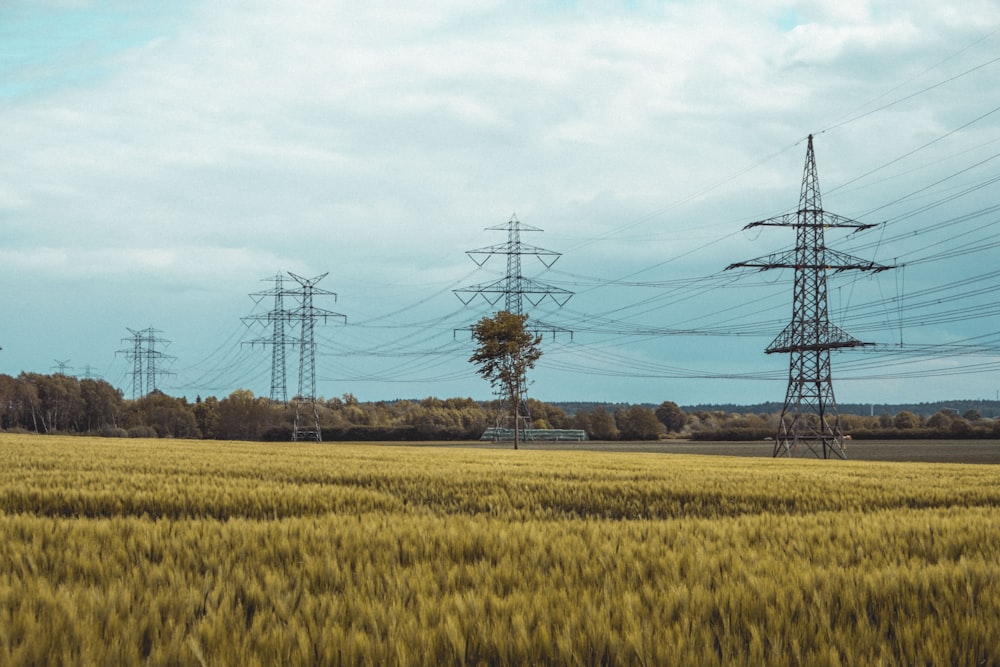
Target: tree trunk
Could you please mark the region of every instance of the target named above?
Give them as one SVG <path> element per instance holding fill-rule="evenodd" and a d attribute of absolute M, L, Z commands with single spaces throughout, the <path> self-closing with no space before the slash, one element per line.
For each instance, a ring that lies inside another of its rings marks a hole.
<path fill-rule="evenodd" d="M 515 382 L 512 393 L 513 418 L 514 432 L 514 448 L 516 451 L 519 447 L 519 407 L 520 395 L 518 383 Z"/>

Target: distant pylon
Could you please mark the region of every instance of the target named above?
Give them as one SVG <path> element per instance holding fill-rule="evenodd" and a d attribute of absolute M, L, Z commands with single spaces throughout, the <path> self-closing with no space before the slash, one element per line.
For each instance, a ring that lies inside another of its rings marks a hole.
<path fill-rule="evenodd" d="M 272 346 L 272 358 L 271 383 L 269 399 L 272 404 L 287 404 L 286 359 L 285 349 L 289 342 L 286 336 L 286 324 L 292 315 L 284 308 L 284 299 L 288 292 L 284 286 L 285 276 L 279 273 L 272 277 L 263 280 L 274 282 L 274 288 L 249 295 L 257 302 L 268 296 L 273 297 L 273 309 L 266 313 L 253 315 L 242 318 L 245 323 L 260 322 L 270 325 L 272 330 L 270 338 L 260 338 L 246 342 L 252 345 L 259 344 Z"/>
<path fill-rule="evenodd" d="M 305 278 L 289 272 L 290 276 L 298 283 L 299 287 L 285 293 L 298 300 L 298 306 L 288 312 L 290 319 L 299 324 L 300 332 L 299 344 L 300 348 L 298 393 L 295 402 L 295 419 L 292 436 L 293 441 L 323 441 L 316 404 L 316 384 L 314 327 L 316 319 L 321 318 L 325 321 L 331 317 L 343 318 L 346 322 L 346 316 L 338 313 L 315 307 L 313 301 L 315 296 L 333 296 L 336 300 L 336 293 L 316 288 L 316 284 L 328 275 L 328 272 L 313 278 Z M 306 407 L 311 411 L 311 419 L 301 413 Z"/>
<path fill-rule="evenodd" d="M 157 337 L 158 331 L 150 327 L 143 330 L 128 329 L 132 336 L 121 341 L 131 343 L 131 347 L 117 352 L 124 355 L 133 362 L 132 381 L 132 398 L 136 399 L 149 394 L 156 390 L 156 376 L 170 374 L 158 366 L 159 361 L 175 359 L 172 355 L 167 355 L 156 349 L 157 344 L 171 342 Z"/>
<path fill-rule="evenodd" d="M 823 211 L 813 145 L 813 136 L 809 135 L 799 206 L 796 212 L 748 224 L 745 229 L 761 226 L 793 227 L 796 231 L 795 250 L 730 265 L 726 268 L 755 267 L 762 269 L 794 268 L 793 308 L 791 322 L 764 351 L 768 354 L 786 353 L 790 354 L 789 381 L 776 435 L 773 456 L 790 456 L 808 452 L 820 458 L 846 458 L 843 433 L 834 395 L 829 350 L 872 345 L 858 340 L 829 321 L 826 272 L 852 270 L 879 272 L 893 267 L 859 259 L 827 248 L 824 237 L 825 228 L 868 229 L 876 225 L 861 223 Z"/>
<path fill-rule="evenodd" d="M 54 360 L 56 365 L 50 370 L 55 370 L 56 374 L 63 375 L 67 375 L 66 370 L 72 370 L 72 367 L 69 366 L 69 360 Z"/>
<path fill-rule="evenodd" d="M 550 268 L 560 257 L 561 253 L 521 243 L 521 232 L 544 231 L 539 228 L 521 223 L 515 214 L 505 223 L 486 228 L 487 231 L 507 231 L 507 242 L 468 251 L 468 255 L 478 266 L 482 266 L 494 255 L 506 255 L 506 275 L 493 282 L 469 286 L 453 290 L 458 298 L 467 305 L 480 295 L 493 307 L 503 299 L 505 311 L 519 315 L 524 315 L 524 300 L 535 307 L 547 298 L 561 307 L 573 296 L 573 292 L 522 276 L 521 257 L 535 255 L 546 268 Z M 499 434 L 504 427 L 503 421 L 511 413 L 515 414 L 513 429 L 523 428 L 526 436 L 532 423 L 527 401 L 526 388 L 521 386 L 514 396 L 501 393 L 495 434 Z M 530 319 L 527 327 L 537 333 L 573 333 L 568 329 Z M 506 409 L 507 402 L 512 402 L 516 408 L 513 412 Z"/>

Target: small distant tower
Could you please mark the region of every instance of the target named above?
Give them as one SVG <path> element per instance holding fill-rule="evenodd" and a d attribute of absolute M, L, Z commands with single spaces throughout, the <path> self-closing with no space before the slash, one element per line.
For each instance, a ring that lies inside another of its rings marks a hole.
<path fill-rule="evenodd" d="M 469 286 L 453 290 L 458 298 L 467 306 L 479 295 L 494 307 L 503 298 L 505 311 L 519 315 L 524 315 L 524 301 L 535 307 L 547 298 L 561 307 L 573 296 L 572 292 L 543 282 L 523 277 L 521 256 L 535 256 L 546 268 L 550 268 L 560 257 L 561 253 L 522 243 L 520 236 L 522 232 L 544 231 L 539 228 L 521 223 L 513 214 L 506 223 L 486 228 L 487 231 L 507 231 L 507 242 L 469 251 L 468 255 L 478 266 L 482 266 L 494 255 L 506 255 L 506 275 L 493 282 Z M 522 387 L 516 396 L 501 395 L 497 424 L 493 432 L 495 437 L 499 437 L 505 417 L 513 412 L 507 408 L 512 401 L 516 409 L 516 423 L 510 427 L 525 429 L 531 426 L 531 418 L 527 403 L 526 388 Z M 573 333 L 568 329 L 529 319 L 528 328 L 537 333 Z"/>
<path fill-rule="evenodd" d="M 61 375 L 67 375 L 66 371 L 73 369 L 69 365 L 69 360 L 54 360 L 56 366 L 52 367 L 51 370 L 54 370 L 56 374 Z"/>
<path fill-rule="evenodd" d="M 156 382 L 157 376 L 170 374 L 158 366 L 159 362 L 174 359 L 172 355 L 167 355 L 157 349 L 157 345 L 171 342 L 157 337 L 157 333 L 163 333 L 151 327 L 141 330 L 128 329 L 132 336 L 121 341 L 131 343 L 131 347 L 116 352 L 124 355 L 133 362 L 132 383 L 132 398 L 136 399 L 149 394 L 156 390 Z"/>
<path fill-rule="evenodd" d="M 776 436 L 773 456 L 790 456 L 807 451 L 821 458 L 846 458 L 844 439 L 833 390 L 830 356 L 830 350 L 871 345 L 853 337 L 829 321 L 827 291 L 827 272 L 851 270 L 878 272 L 892 268 L 849 256 L 826 247 L 823 230 L 830 228 L 868 229 L 876 225 L 861 223 L 823 211 L 813 145 L 813 136 L 809 135 L 799 207 L 796 212 L 748 224 L 745 229 L 761 226 L 793 227 L 796 233 L 796 247 L 791 251 L 733 264 L 726 268 L 755 267 L 762 269 L 789 268 L 794 270 L 793 312 L 791 322 L 764 351 L 768 354 L 786 353 L 790 355 L 789 382 Z"/>
<path fill-rule="evenodd" d="M 274 283 L 274 288 L 254 293 L 249 296 L 259 303 L 264 297 L 273 296 L 273 308 L 268 312 L 242 318 L 245 323 L 259 322 L 270 325 L 272 330 L 270 338 L 260 338 L 247 342 L 251 345 L 259 344 L 272 346 L 272 358 L 271 383 L 269 399 L 272 404 L 287 404 L 286 360 L 285 347 L 291 343 L 286 336 L 286 325 L 291 317 L 290 311 L 286 310 L 284 304 L 285 297 L 289 292 L 284 286 L 285 275 L 279 273 L 266 280 Z"/>

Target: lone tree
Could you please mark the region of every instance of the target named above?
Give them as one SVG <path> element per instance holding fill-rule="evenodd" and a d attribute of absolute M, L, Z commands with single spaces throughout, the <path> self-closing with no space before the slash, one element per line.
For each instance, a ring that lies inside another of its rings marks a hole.
<path fill-rule="evenodd" d="M 533 367 L 542 354 L 538 346 L 542 336 L 533 334 L 524 327 L 528 316 L 524 314 L 517 314 L 500 310 L 494 317 L 484 317 L 473 327 L 472 335 L 479 345 L 469 361 L 477 365 L 477 373 L 489 381 L 494 389 L 500 389 L 503 402 L 509 407 L 514 427 L 514 449 L 519 447 L 519 420 L 527 370 Z"/>

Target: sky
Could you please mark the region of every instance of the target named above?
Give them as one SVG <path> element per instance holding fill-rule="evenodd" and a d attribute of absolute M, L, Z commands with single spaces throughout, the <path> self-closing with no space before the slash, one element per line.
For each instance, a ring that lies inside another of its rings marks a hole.
<path fill-rule="evenodd" d="M 827 273 L 830 321 L 868 345 L 831 354 L 837 401 L 887 404 L 1000 397 L 1000 271 L 995 260 L 1000 239 L 1000 6 L 991 0 L 623 2 L 429 0 L 425 2 L 114 2 L 0 1 L 0 308 L 0 373 L 57 372 L 105 379 L 133 397 L 132 331 L 155 331 L 159 389 L 191 399 L 243 389 L 268 397 L 272 384 L 272 331 L 266 324 L 276 274 L 315 279 L 314 307 L 337 315 L 315 321 L 317 396 L 375 400 L 457 396 L 490 399 L 491 389 L 469 363 L 471 324 L 497 309 L 482 298 L 464 305 L 454 290 L 502 279 L 508 257 L 466 254 L 508 241 L 504 226 L 514 217 L 527 228 L 521 242 L 561 254 L 550 268 L 529 253 L 521 256 L 523 277 L 574 293 L 563 306 L 548 298 L 524 312 L 560 332 L 546 334 L 528 393 L 541 400 L 695 404 L 782 401 L 788 381 L 788 355 L 764 353 L 792 316 L 792 271 L 726 267 L 794 248 L 793 228 L 745 226 L 797 210 L 808 135 L 813 135 L 823 208 L 874 227 L 864 231 L 826 230 L 826 247 L 895 269 Z M 285 347 L 288 394 L 298 391 L 300 345 Z"/>

